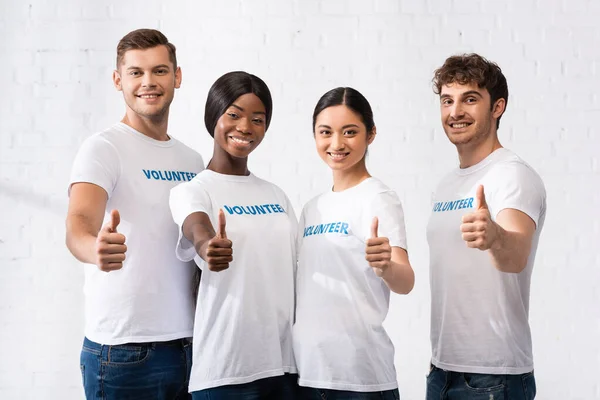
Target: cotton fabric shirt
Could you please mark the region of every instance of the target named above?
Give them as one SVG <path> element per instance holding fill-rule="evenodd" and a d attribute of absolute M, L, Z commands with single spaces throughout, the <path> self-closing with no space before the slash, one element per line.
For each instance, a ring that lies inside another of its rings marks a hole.
<path fill-rule="evenodd" d="M 299 371 L 299 385 L 327 389 L 367 392 L 388 390 L 397 388 L 393 345 L 382 324 L 388 312 L 390 291 L 384 281 L 378 277 L 365 259 L 366 241 L 371 237 L 371 224 L 375 216 L 379 219 L 379 236 L 389 238 L 390 245 L 406 249 L 406 238 L 402 205 L 396 194 L 376 178 L 368 178 L 352 188 L 339 192 L 326 192 L 307 203 L 303 210 L 299 225 L 299 261 L 297 275 L 297 313 L 294 328 L 294 349 Z"/>
<path fill-rule="evenodd" d="M 443 178 L 434 194 L 432 212 L 427 229 L 430 257 L 432 363 L 439 368 L 460 372 L 492 374 L 521 374 L 533 371 L 532 343 L 528 318 L 531 275 L 539 239 L 546 213 L 546 195 L 544 186 L 538 174 L 527 164 L 510 150 L 501 147 L 476 165 L 463 169 L 456 169 Z M 513 209 L 523 212 L 532 219 L 536 227 L 526 268 L 518 274 L 500 272 L 493 264 L 489 251 L 468 248 L 461 235 L 460 227 L 462 216 L 475 211 L 477 207 L 476 191 L 479 184 L 484 186 L 485 198 L 494 221 L 501 210 Z"/>
<path fill-rule="evenodd" d="M 105 218 L 107 223 L 112 209 L 118 210 L 122 219 L 116 231 L 126 236 L 127 251 L 122 269 L 107 273 L 99 270 L 96 265 L 85 265 L 85 336 L 100 344 L 113 345 L 135 342 L 167 341 L 192 336 L 194 305 L 192 281 L 194 268 L 193 263 L 179 261 L 173 252 L 178 236 L 178 229 L 171 217 L 168 203 L 170 190 L 177 184 L 191 179 L 205 167 L 199 154 L 172 137 L 166 141 L 156 141 L 121 122 L 104 131 L 96 134 L 84 141 L 73 163 L 70 185 L 82 182 L 94 184 L 104 189 L 108 195 Z"/>
<path fill-rule="evenodd" d="M 294 273 L 296 258 L 295 248 L 297 222 L 292 206 L 283 191 L 276 186 L 253 175 L 245 176 L 224 175 L 206 169 L 188 183 L 182 184 L 172 190 L 170 201 L 174 221 L 181 227 L 190 213 L 201 212 L 206 214 L 217 231 L 219 209 L 223 209 L 226 219 L 226 236 L 232 241 L 233 259 L 228 269 L 218 272 L 208 270 L 205 261 L 198 256 L 192 244 L 181 233 L 176 255 L 183 260 L 195 259 L 203 271 L 199 289 L 195 320 L 192 369 L 189 388 L 190 392 L 226 385 L 251 382 L 259 379 L 296 372 L 291 335 L 294 312 Z"/>

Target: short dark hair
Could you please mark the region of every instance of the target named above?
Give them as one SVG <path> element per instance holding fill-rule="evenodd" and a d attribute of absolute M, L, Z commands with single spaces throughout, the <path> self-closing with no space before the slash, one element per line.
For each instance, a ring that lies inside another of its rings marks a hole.
<path fill-rule="evenodd" d="M 233 103 L 236 99 L 245 94 L 251 93 L 256 95 L 261 101 L 265 108 L 265 113 L 266 131 L 270 124 L 272 113 L 272 98 L 268 87 L 264 81 L 256 76 L 243 71 L 234 71 L 225 74 L 216 80 L 210 89 L 206 101 L 204 119 L 206 128 L 209 134 L 214 137 L 214 133 L 218 120 Z"/>
<path fill-rule="evenodd" d="M 444 64 L 434 72 L 433 85 L 434 83 L 434 92 L 439 95 L 441 91 L 442 86 L 450 84 L 455 82 L 462 85 L 473 83 L 477 84 L 479 88 L 485 88 L 490 95 L 492 108 L 496 101 L 501 98 L 505 99 L 505 104 L 508 104 L 508 90 L 507 81 L 500 68 L 496 63 L 492 62 L 477 54 L 473 53 L 452 56 L 446 59 Z M 497 120 L 497 129 L 499 126 L 501 115 Z"/>
<path fill-rule="evenodd" d="M 162 45 L 166 46 L 169 53 L 169 57 L 174 66 L 175 71 L 177 69 L 176 48 L 172 43 L 170 43 L 164 34 L 157 30 L 151 29 L 139 29 L 131 32 L 124 36 L 119 42 L 117 46 L 117 54 L 116 65 L 118 69 L 126 52 L 130 50 L 144 50 Z"/>
<path fill-rule="evenodd" d="M 344 105 L 360 115 L 361 118 L 366 127 L 367 133 L 370 133 L 373 129 L 375 125 L 373 118 L 373 113 L 370 105 L 366 98 L 359 92 L 357 90 L 350 87 L 337 87 L 324 94 L 319 100 L 313 112 L 313 131 L 314 131 L 318 115 L 326 108 L 339 105 Z"/>

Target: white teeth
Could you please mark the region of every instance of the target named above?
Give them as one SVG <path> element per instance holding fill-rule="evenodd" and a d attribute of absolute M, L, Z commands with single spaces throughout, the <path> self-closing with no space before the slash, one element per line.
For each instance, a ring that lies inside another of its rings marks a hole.
<path fill-rule="evenodd" d="M 341 159 L 345 157 L 346 157 L 347 154 L 343 153 L 329 153 L 330 157 L 334 159 Z"/>
<path fill-rule="evenodd" d="M 145 99 L 154 98 L 158 97 L 158 95 L 141 95 L 140 97 Z"/>
<path fill-rule="evenodd" d="M 236 143 L 244 144 L 248 144 L 252 141 L 249 140 L 246 140 L 234 137 L 230 137 L 230 139 Z"/>
<path fill-rule="evenodd" d="M 468 124 L 466 123 L 463 123 L 459 124 L 452 124 L 452 127 L 455 128 L 464 128 L 468 126 Z"/>

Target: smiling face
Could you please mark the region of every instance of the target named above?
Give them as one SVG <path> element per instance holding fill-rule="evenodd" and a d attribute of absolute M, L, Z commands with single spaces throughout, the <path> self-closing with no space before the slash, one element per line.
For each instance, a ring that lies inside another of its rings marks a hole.
<path fill-rule="evenodd" d="M 261 100 L 253 93 L 248 93 L 239 97 L 227 108 L 225 112 L 218 120 L 214 132 L 214 138 L 217 145 L 215 149 L 219 148 L 234 158 L 245 158 L 260 144 L 264 137 L 266 129 L 266 112 L 265 107 Z"/>
<path fill-rule="evenodd" d="M 473 83 L 463 85 L 456 83 L 451 83 L 441 87 L 440 96 L 441 119 L 444 131 L 449 139 L 454 145 L 459 146 L 470 144 L 476 145 L 484 142 L 489 139 L 496 138 L 496 121 L 502 115 L 506 101 L 502 98 L 497 100 L 492 108 L 490 95 L 485 88 L 479 88 L 477 84 Z"/>
<path fill-rule="evenodd" d="M 179 68 L 175 69 L 171 61 L 167 47 L 163 45 L 141 50 L 128 50 L 123 56 L 120 66 L 113 74 L 113 81 L 116 89 L 122 91 L 128 109 L 127 115 L 155 119 L 167 116 L 169 108 L 174 96 L 175 89 L 180 87 L 181 79 L 181 72 Z"/>
<path fill-rule="evenodd" d="M 349 171 L 360 165 L 364 165 L 364 160 L 368 145 L 372 142 L 375 136 L 375 127 L 368 135 L 364 123 L 358 114 L 343 104 L 326 108 L 317 115 L 314 128 L 316 147 L 320 156 L 331 169 L 335 171 Z"/>

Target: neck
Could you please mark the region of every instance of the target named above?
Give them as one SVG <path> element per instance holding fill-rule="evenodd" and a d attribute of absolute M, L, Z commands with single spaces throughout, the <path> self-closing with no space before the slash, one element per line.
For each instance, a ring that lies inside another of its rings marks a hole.
<path fill-rule="evenodd" d="M 246 176 L 250 174 L 250 172 L 247 167 L 247 158 L 235 158 L 225 151 L 215 142 L 215 147 L 213 152 L 213 156 L 206 168 L 215 172 L 228 175 L 233 175 Z"/>
<path fill-rule="evenodd" d="M 354 166 L 347 170 L 333 170 L 333 192 L 340 192 L 355 186 L 371 176 L 366 169 L 365 160 L 363 159 L 358 163 Z"/>
<path fill-rule="evenodd" d="M 170 139 L 167 133 L 168 123 L 168 109 L 163 115 L 148 118 L 135 113 L 132 110 L 128 109 L 126 114 L 121 121 L 123 123 L 143 134 L 153 139 L 161 141 L 167 141 Z"/>
<path fill-rule="evenodd" d="M 459 164 L 461 169 L 467 168 L 477 164 L 487 157 L 496 150 L 503 147 L 500 143 L 495 133 L 488 135 L 488 139 L 478 143 L 468 143 L 460 145 L 457 145 L 457 149 L 459 157 Z"/>

